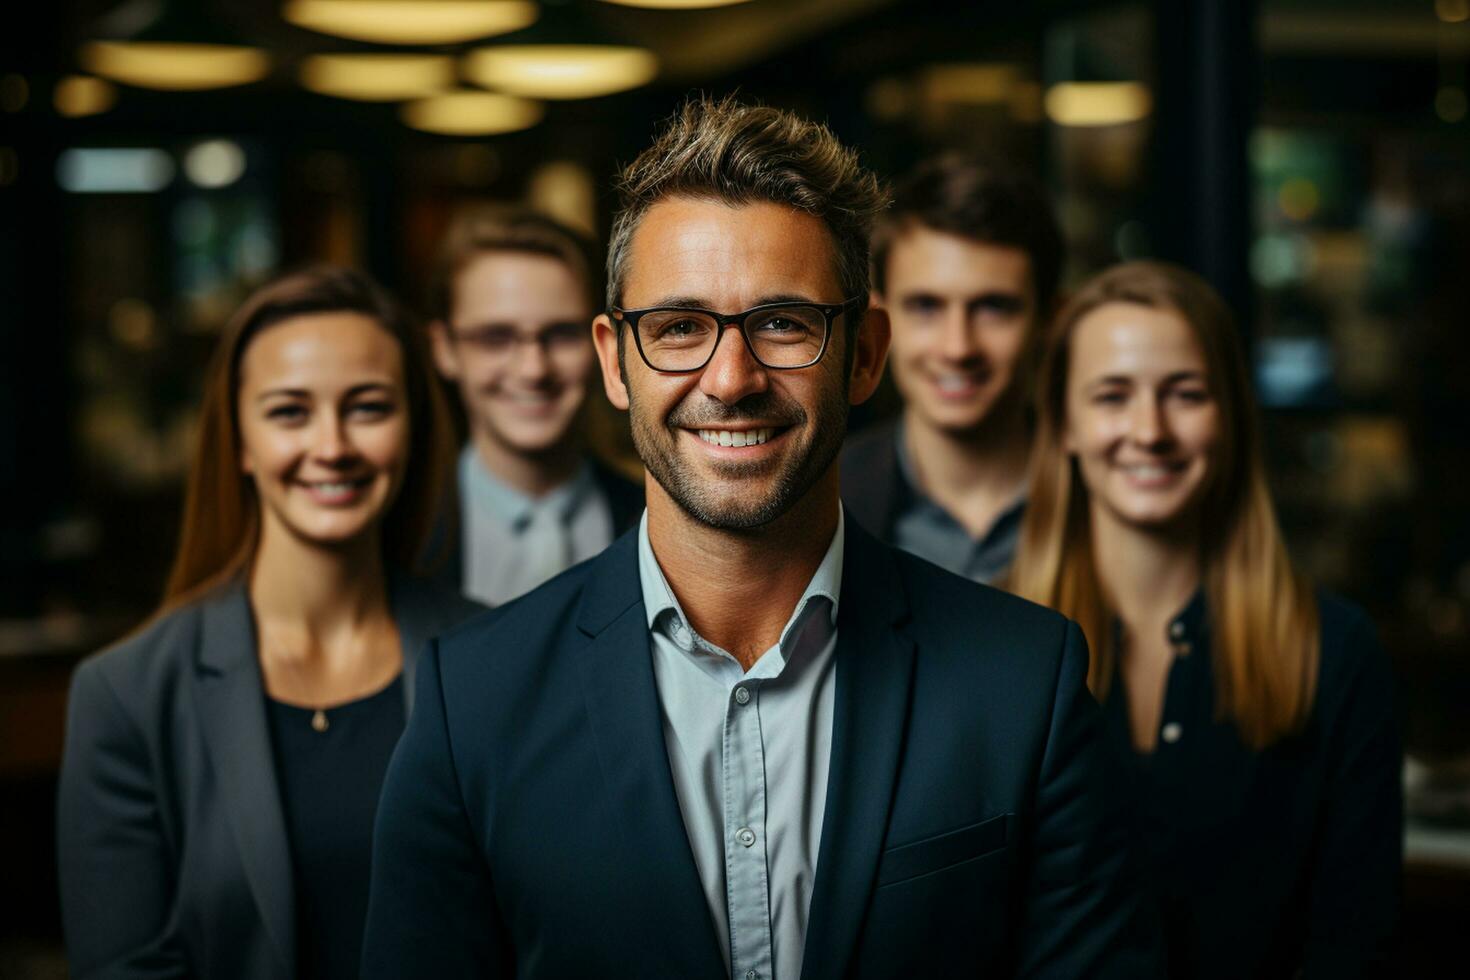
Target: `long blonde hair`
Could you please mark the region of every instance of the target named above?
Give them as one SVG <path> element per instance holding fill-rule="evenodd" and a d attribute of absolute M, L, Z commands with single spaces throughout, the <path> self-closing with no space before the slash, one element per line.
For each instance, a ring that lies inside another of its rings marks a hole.
<path fill-rule="evenodd" d="M 383 558 L 404 568 L 421 569 L 455 450 L 447 408 L 428 356 L 424 338 L 389 295 L 362 273 L 324 265 L 287 275 L 264 286 L 250 296 L 225 327 L 208 370 L 194 456 L 188 478 L 184 518 L 177 551 L 165 591 L 162 612 L 184 604 L 229 581 L 251 564 L 258 543 L 260 506 L 253 480 L 241 471 L 241 437 L 236 405 L 241 361 L 247 346 L 262 330 L 295 316 L 348 310 L 370 316 L 394 337 L 401 349 L 408 406 L 412 458 L 403 485 L 383 519 Z"/>
<path fill-rule="evenodd" d="M 1205 516 L 1201 555 L 1212 640 L 1217 716 L 1232 720 L 1244 742 L 1259 749 L 1301 729 L 1310 714 L 1315 696 L 1320 636 L 1319 613 L 1312 588 L 1294 568 L 1284 546 L 1267 485 L 1254 406 L 1241 347 L 1229 310 L 1204 280 L 1180 268 L 1153 262 L 1131 262 L 1108 269 L 1078 290 L 1054 320 L 1046 340 L 1039 383 L 1029 499 L 1010 585 L 1017 593 L 1061 612 L 1080 623 L 1092 652 L 1087 683 L 1099 701 L 1107 698 L 1118 655 L 1112 632 L 1116 615 L 1106 599 L 1092 547 L 1088 494 L 1073 457 L 1063 448 L 1071 339 L 1078 323 L 1091 312 L 1110 303 L 1127 303 L 1177 312 L 1193 331 L 1205 358 L 1209 385 L 1223 423 L 1214 473 L 1201 506 Z"/>

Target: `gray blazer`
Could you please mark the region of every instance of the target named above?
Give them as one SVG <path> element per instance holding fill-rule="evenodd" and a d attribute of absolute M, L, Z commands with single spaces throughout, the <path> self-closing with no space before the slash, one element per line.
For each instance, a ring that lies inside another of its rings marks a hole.
<path fill-rule="evenodd" d="M 273 759 L 253 621 L 244 584 L 236 583 L 156 620 L 137 634 L 82 662 L 72 680 L 58 804 L 58 853 L 64 925 L 72 978 L 294 978 L 297 960 L 293 874 Z M 457 595 L 408 577 L 394 576 L 389 597 L 403 646 L 405 697 L 412 693 L 416 658 L 429 639 L 481 608 Z"/>

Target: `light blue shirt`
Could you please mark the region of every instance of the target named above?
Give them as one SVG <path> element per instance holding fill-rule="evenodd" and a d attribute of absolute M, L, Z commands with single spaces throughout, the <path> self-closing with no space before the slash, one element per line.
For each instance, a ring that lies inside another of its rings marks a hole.
<path fill-rule="evenodd" d="M 574 564 L 598 554 L 610 544 L 615 534 L 611 506 L 597 483 L 591 463 L 586 461 L 571 480 L 535 499 L 500 481 L 488 470 L 471 444 L 462 451 L 458 471 L 461 507 L 463 593 L 491 605 L 500 605 L 525 593 Z"/>
<path fill-rule="evenodd" d="M 701 638 L 690 625 L 652 552 L 645 511 L 639 530 L 639 570 L 665 738 L 678 801 L 702 886 L 731 976 L 737 980 L 795 980 L 799 977 L 823 823 L 830 761 L 835 684 L 836 625 L 843 564 L 844 518 L 839 510 L 837 533 L 777 641 L 745 672 L 731 654 Z"/>

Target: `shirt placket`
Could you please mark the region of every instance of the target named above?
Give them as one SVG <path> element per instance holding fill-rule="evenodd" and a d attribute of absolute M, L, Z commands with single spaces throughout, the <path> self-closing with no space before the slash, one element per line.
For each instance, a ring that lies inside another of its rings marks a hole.
<path fill-rule="evenodd" d="M 765 763 L 759 713 L 760 681 L 746 678 L 732 688 L 727 701 L 723 734 L 724 846 L 732 976 L 738 980 L 770 980 L 774 975 L 767 856 Z"/>

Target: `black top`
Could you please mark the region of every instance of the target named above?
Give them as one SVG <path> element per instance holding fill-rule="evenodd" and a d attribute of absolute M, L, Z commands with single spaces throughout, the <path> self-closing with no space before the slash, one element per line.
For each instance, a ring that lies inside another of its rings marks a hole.
<path fill-rule="evenodd" d="M 1231 722 L 1216 717 L 1206 604 L 1199 594 L 1169 626 L 1177 656 L 1169 673 L 1155 751 L 1142 755 L 1132 748 L 1125 687 L 1117 676 L 1104 707 L 1106 740 L 1128 770 L 1135 849 L 1164 923 L 1170 977 L 1211 978 L 1363 977 L 1390 974 L 1402 857 L 1400 747 L 1392 700 L 1392 670 L 1364 613 L 1349 604 L 1326 596 L 1319 600 L 1322 640 L 1318 688 L 1313 713 L 1304 731 L 1258 752 L 1243 744 Z"/>
<path fill-rule="evenodd" d="M 370 881 L 371 838 L 379 794 L 390 757 L 407 721 L 401 674 L 384 689 L 365 698 L 327 710 L 325 732 L 313 729 L 313 710 L 269 700 L 269 723 L 293 869 L 297 916 L 298 976 L 306 980 L 357 980 Z"/>

